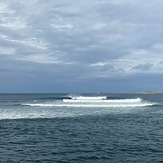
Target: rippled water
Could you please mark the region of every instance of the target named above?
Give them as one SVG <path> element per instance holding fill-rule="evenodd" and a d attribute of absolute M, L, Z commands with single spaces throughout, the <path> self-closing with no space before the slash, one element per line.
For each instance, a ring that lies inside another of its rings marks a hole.
<path fill-rule="evenodd" d="M 122 106 L 114 107 L 102 107 L 95 105 L 98 104 L 93 101 L 94 107 L 89 107 L 90 104 L 84 102 L 69 104 L 70 106 L 66 107 L 63 101 L 67 96 L 66 94 L 17 94 L 13 95 L 7 94 L 5 95 L 0 95 L 0 162 L 13 162 L 17 163 L 28 162 L 52 162 L 98 162 L 96 163 L 111 162 L 163 162 L 163 99 L 163 95 L 140 95 L 118 94 L 108 94 L 107 96 L 113 100 L 136 99 L 138 100 L 133 105 L 140 104 L 152 104 L 152 105 L 132 107 L 134 106 L 123 107 L 124 103 L 120 102 Z M 41 106 L 28 105 L 30 104 L 43 104 Z M 83 108 L 77 105 L 88 105 Z M 89 94 L 88 96 L 93 96 Z"/>

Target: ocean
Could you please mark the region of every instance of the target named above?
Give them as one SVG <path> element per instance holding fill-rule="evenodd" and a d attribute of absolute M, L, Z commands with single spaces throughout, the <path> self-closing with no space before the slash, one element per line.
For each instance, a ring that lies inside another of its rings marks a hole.
<path fill-rule="evenodd" d="M 110 94 L 104 93 L 106 94 L 82 94 L 78 95 L 62 94 L 0 94 L 0 162 L 5 163 L 90 163 L 154 163 L 163 162 L 163 94 Z"/>

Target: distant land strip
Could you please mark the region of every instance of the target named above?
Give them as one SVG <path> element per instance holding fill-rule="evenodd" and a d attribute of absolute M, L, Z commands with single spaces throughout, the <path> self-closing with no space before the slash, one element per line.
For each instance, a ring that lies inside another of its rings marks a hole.
<path fill-rule="evenodd" d="M 163 94 L 163 92 L 157 91 L 145 91 L 141 92 L 111 92 L 114 94 Z"/>

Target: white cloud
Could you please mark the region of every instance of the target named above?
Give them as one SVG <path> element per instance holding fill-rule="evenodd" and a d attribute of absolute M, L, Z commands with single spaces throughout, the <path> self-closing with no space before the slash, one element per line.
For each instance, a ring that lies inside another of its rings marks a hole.
<path fill-rule="evenodd" d="M 0 34 L 0 39 L 7 39 L 8 36 L 6 35 Z"/>
<path fill-rule="evenodd" d="M 16 39 L 10 38 L 10 37 L 5 35 L 1 35 L 1 38 L 6 41 L 15 43 L 21 46 L 22 45 L 26 46 L 26 48 L 29 47 L 33 47 L 38 49 L 45 50 L 48 48 L 48 43 L 41 39 L 34 37 L 22 39 L 18 39 L 14 38 Z"/>
<path fill-rule="evenodd" d="M 103 62 L 97 62 L 99 63 L 90 64 L 90 67 L 102 67 L 107 64 Z"/>
<path fill-rule="evenodd" d="M 14 11 L 10 9 L 9 9 L 7 4 L 3 2 L 0 2 L 0 14 L 14 14 Z"/>
<path fill-rule="evenodd" d="M 71 24 L 52 24 L 51 26 L 60 31 L 62 31 L 66 29 L 72 29 L 74 26 Z"/>
<path fill-rule="evenodd" d="M 20 57 L 16 59 L 20 60 L 25 61 L 38 63 L 43 64 L 57 64 L 61 62 L 59 61 L 58 60 L 58 59 L 51 56 L 40 54 L 31 54 L 33 55 L 22 56 L 18 56 Z"/>
<path fill-rule="evenodd" d="M 16 14 L 15 10 L 11 9 L 7 3 L 1 3 L 0 1 L 0 27 L 11 28 L 13 30 L 15 30 L 25 28 L 27 27 L 27 25 L 26 21 L 24 17 L 20 15 L 19 16 L 17 15 Z"/>
<path fill-rule="evenodd" d="M 4 47 L 0 46 L 0 55 L 10 55 L 14 54 L 16 50 L 13 48 L 8 47 Z"/>
<path fill-rule="evenodd" d="M 10 28 L 14 30 L 26 28 L 27 27 L 27 23 L 23 20 L 21 19 L 23 18 L 18 17 L 12 18 L 14 17 L 10 18 L 11 17 L 7 18 L 9 17 L 3 18 L 5 17 L 2 18 L 1 16 L 1 21 L 0 26 L 3 27 Z"/>
<path fill-rule="evenodd" d="M 38 38 L 32 37 L 33 38 L 29 38 L 22 41 L 18 40 L 20 41 L 17 41 L 27 46 L 29 46 L 44 50 L 46 50 L 48 47 L 48 43 L 43 40 Z"/>

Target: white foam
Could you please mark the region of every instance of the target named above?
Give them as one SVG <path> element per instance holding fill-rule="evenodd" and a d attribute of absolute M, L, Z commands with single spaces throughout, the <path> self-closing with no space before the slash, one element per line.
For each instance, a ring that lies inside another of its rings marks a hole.
<path fill-rule="evenodd" d="M 102 100 L 107 99 L 107 96 L 88 96 L 90 97 L 86 96 L 69 96 L 71 99 L 76 100 Z"/>
<path fill-rule="evenodd" d="M 120 113 L 120 114 L 132 112 L 135 110 L 140 110 L 145 108 L 146 107 L 155 105 L 155 104 L 144 100 L 140 98 L 130 99 L 117 99 L 113 100 L 109 99 L 102 99 L 98 98 L 89 100 L 88 98 L 82 99 L 84 98 L 80 99 L 69 99 L 49 101 L 43 102 L 35 101 L 21 104 L 25 107 L 19 106 L 17 107 L 19 108 L 10 108 L 10 110 L 6 109 L 1 109 L 0 112 L 0 119 L 22 119 L 26 118 L 28 119 L 41 118 L 45 118 L 66 117 L 75 117 L 83 115 L 109 114 L 111 113 L 113 114 Z"/>
<path fill-rule="evenodd" d="M 122 99 L 104 99 L 104 97 L 107 98 L 106 96 L 90 97 L 88 97 L 80 96 L 80 97 L 72 99 L 66 99 L 50 102 L 52 103 L 31 103 L 21 104 L 24 105 L 34 107 L 83 107 L 88 108 L 92 107 L 97 108 L 109 108 L 114 107 L 112 108 L 119 107 L 139 107 L 150 106 L 154 105 L 154 104 L 144 100 L 140 98 Z"/>
<path fill-rule="evenodd" d="M 125 99 L 111 100 L 110 99 L 106 100 L 100 99 L 96 99 L 92 98 L 91 100 L 86 98 L 82 98 L 84 99 L 63 99 L 63 102 L 74 103 L 87 103 L 85 102 L 89 103 L 87 102 L 100 103 L 139 103 L 143 101 L 141 98 L 129 99 Z"/>
<path fill-rule="evenodd" d="M 37 104 L 22 104 L 24 105 L 34 107 L 78 107 L 93 108 L 91 107 L 98 108 L 108 108 L 123 107 L 138 107 L 151 106 L 155 104 L 149 103 L 136 103 L 120 104 L 47 104 L 39 103 Z"/>

